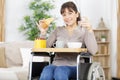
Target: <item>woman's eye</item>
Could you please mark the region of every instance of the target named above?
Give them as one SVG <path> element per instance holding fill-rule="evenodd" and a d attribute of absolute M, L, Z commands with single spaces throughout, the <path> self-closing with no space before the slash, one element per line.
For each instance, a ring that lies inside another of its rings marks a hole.
<path fill-rule="evenodd" d="M 63 13 L 62 16 L 70 15 L 74 13 L 73 12 L 69 12 L 67 13 Z"/>
<path fill-rule="evenodd" d="M 62 16 L 66 16 L 66 14 L 62 14 Z"/>
<path fill-rule="evenodd" d="M 69 14 L 72 14 L 72 12 L 69 12 Z"/>

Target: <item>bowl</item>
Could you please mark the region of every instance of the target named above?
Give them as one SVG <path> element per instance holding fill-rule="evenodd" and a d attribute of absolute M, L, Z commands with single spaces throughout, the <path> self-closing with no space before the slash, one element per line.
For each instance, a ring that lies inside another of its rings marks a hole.
<path fill-rule="evenodd" d="M 82 44 L 81 42 L 68 42 L 67 44 L 68 48 L 81 48 Z"/>

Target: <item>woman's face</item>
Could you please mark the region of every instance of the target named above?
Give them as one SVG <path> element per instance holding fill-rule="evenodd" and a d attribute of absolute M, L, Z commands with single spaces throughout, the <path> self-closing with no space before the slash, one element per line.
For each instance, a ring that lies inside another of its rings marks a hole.
<path fill-rule="evenodd" d="M 64 21 L 67 26 L 74 26 L 72 25 L 77 24 L 77 22 L 78 12 L 77 14 L 74 10 L 70 10 L 66 8 L 64 12 L 63 14 L 62 12 L 62 16 Z"/>

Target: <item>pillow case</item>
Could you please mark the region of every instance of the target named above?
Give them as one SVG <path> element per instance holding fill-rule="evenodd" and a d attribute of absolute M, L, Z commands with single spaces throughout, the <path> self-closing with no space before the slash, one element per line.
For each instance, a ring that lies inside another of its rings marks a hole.
<path fill-rule="evenodd" d="M 26 67 L 28 68 L 29 67 L 29 63 L 31 56 L 31 51 L 32 53 L 31 49 L 33 48 L 20 48 L 20 50 L 22 58 L 23 64 L 23 68 L 27 68 Z"/>
<path fill-rule="evenodd" d="M 23 68 L 27 68 L 26 67 L 28 68 L 29 67 L 29 63 L 32 56 L 31 54 L 32 50 L 32 48 L 20 48 L 20 50 L 22 58 L 23 64 Z M 49 61 L 49 57 L 38 56 L 34 56 L 32 61 L 35 62 L 43 62 L 46 61 L 44 62 Z"/>

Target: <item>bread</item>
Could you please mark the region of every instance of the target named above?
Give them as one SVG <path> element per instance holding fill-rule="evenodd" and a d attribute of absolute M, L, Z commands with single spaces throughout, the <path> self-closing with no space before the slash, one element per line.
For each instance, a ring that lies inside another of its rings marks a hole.
<path fill-rule="evenodd" d="M 44 29 L 47 28 L 54 19 L 55 18 L 48 18 L 44 20 L 44 23 L 42 23 L 42 26 Z"/>

